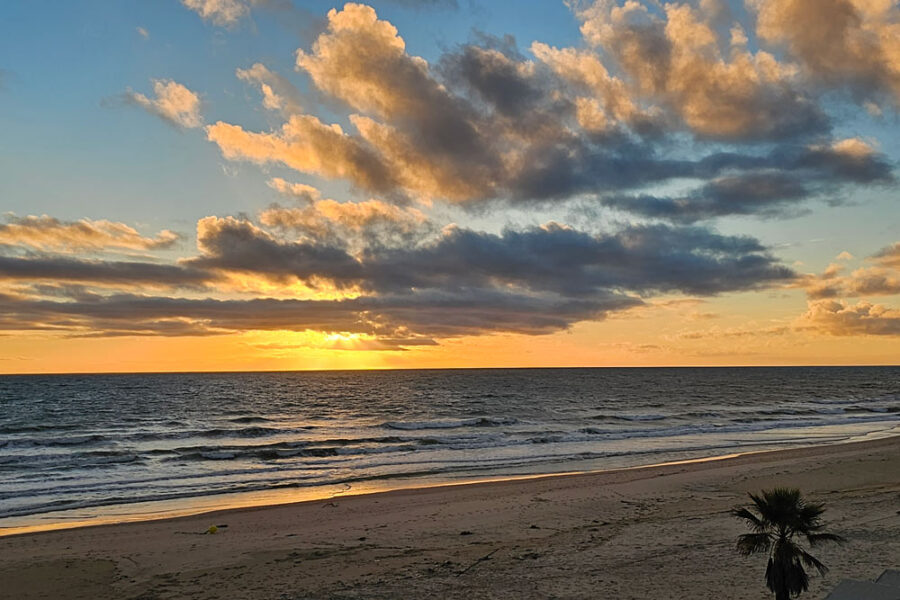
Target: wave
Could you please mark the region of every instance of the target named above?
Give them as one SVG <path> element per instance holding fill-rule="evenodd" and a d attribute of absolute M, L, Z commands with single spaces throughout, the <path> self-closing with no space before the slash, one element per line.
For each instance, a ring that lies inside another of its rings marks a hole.
<path fill-rule="evenodd" d="M 469 427 L 496 427 L 506 425 L 510 425 L 518 423 L 517 419 L 509 417 L 492 418 L 488 417 L 475 418 L 458 420 L 430 421 L 413 421 L 409 422 L 399 421 L 390 421 L 382 423 L 379 427 L 398 430 L 453 429 Z"/>
<path fill-rule="evenodd" d="M 285 475 L 253 481 L 240 480 L 222 481 L 202 481 L 176 489 L 133 489 L 131 495 L 125 495 L 120 491 L 112 490 L 112 494 L 88 498 L 79 496 L 60 498 L 48 501 L 33 501 L 0 509 L 0 519 L 60 511 L 168 500 L 203 497 L 239 492 L 269 491 L 283 489 L 348 485 L 379 480 L 398 480 L 446 475 L 462 476 L 486 472 L 498 473 L 506 469 L 516 470 L 525 465 L 531 466 L 569 463 L 574 460 L 592 460 L 628 456 L 659 456 L 671 453 L 672 449 L 648 448 L 623 451 L 588 451 L 533 454 L 517 457 L 493 457 L 463 460 L 442 459 L 432 460 L 412 460 L 401 463 L 383 463 L 353 470 L 340 477 L 324 477 L 318 474 L 292 472 Z M 732 450 L 733 444 L 732 443 L 696 444 L 679 448 L 677 452 L 686 453 L 708 452 L 725 449 Z M 54 490 L 34 490 L 35 494 L 27 497 L 35 499 L 51 495 Z M 394 471 L 380 473 L 376 471 L 379 466 L 395 467 Z M 78 488 L 68 491 L 72 495 L 78 492 Z"/>
<path fill-rule="evenodd" d="M 170 463 L 188 463 L 198 461 L 248 461 L 255 463 L 301 459 L 319 461 L 330 458 L 350 459 L 367 455 L 416 452 L 485 450 L 536 444 L 559 444 L 684 436 L 749 433 L 786 428 L 806 428 L 816 426 L 853 424 L 880 421 L 895 413 L 876 411 L 863 414 L 848 413 L 845 417 L 788 419 L 771 416 L 750 416 L 722 421 L 685 423 L 676 421 L 663 425 L 634 428 L 589 426 L 572 429 L 524 430 L 499 428 L 501 422 L 515 423 L 515 420 L 482 418 L 456 421 L 403 422 L 399 429 L 410 431 L 411 435 L 344 437 L 284 440 L 267 443 L 246 443 L 205 444 L 153 448 L 126 446 L 118 449 L 50 452 L 37 449 L 33 453 L 0 454 L 0 472 L 41 470 L 54 472 L 72 469 L 98 467 L 112 464 L 151 461 Z M 437 431 L 441 430 L 458 432 L 451 435 L 414 435 L 417 431 Z M 82 436 L 81 443 L 99 436 Z M 79 447 L 71 441 L 61 447 Z M 482 428 L 469 430 L 465 433 L 467 427 Z"/>
<path fill-rule="evenodd" d="M 264 417 L 258 416 L 241 416 L 229 419 L 228 420 L 229 422 L 241 424 L 255 423 L 272 422 L 272 420 Z"/>
<path fill-rule="evenodd" d="M 128 433 L 114 431 L 85 435 L 46 437 L 26 437 L 4 440 L 0 444 L 0 448 L 6 446 L 13 448 L 73 446 L 97 444 L 175 440 L 198 438 L 254 438 L 304 434 L 315 428 L 315 426 L 306 426 L 291 428 L 254 426 L 241 428 L 218 428 L 163 431 L 139 431 Z"/>
<path fill-rule="evenodd" d="M 852 406 L 844 408 L 844 412 L 849 413 L 879 413 L 883 414 L 888 413 L 900 413 L 900 406 L 873 407 L 855 406 Z"/>
<path fill-rule="evenodd" d="M 99 442 L 107 442 L 111 441 L 108 436 L 100 434 L 88 434 L 66 437 L 52 437 L 30 438 L 23 438 L 6 440 L 5 446 L 11 448 L 45 447 L 74 446 L 96 444 Z"/>
<path fill-rule="evenodd" d="M 670 418 L 670 416 L 659 414 L 627 414 L 623 415 L 611 414 L 601 414 L 590 417 L 593 420 L 622 421 L 636 422 L 651 421 L 658 421 Z"/>

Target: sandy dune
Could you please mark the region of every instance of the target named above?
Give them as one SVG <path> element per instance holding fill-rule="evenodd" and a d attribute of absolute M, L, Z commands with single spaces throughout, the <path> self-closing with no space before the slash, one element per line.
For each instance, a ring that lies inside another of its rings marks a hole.
<path fill-rule="evenodd" d="M 612 472 L 383 493 L 263 508 L 241 509 L 184 518 L 0 537 L 0 595 L 4 598 L 164 599 L 449 598 L 710 598 L 769 599 L 763 584 L 764 558 L 742 558 L 733 551 L 734 538 L 744 529 L 727 511 L 745 500 L 745 493 L 776 485 L 797 486 L 828 505 L 827 518 L 833 529 L 849 539 L 848 546 L 818 549 L 817 555 L 833 569 L 826 580 L 815 577 L 808 598 L 820 598 L 843 577 L 872 578 L 887 567 L 900 565 L 900 438 L 751 455 L 716 461 Z M 212 524 L 228 525 L 214 536 L 201 534 Z"/>

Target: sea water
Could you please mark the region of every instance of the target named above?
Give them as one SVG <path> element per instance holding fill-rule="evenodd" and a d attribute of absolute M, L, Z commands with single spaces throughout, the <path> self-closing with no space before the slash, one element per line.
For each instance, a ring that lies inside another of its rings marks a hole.
<path fill-rule="evenodd" d="M 235 504 L 245 497 L 286 501 L 362 491 L 526 475 L 617 468 L 900 433 L 900 367 L 676 368 L 523 369 L 21 376 L 0 376 L 0 528 L 9 532 L 21 527 L 168 515 Z"/>

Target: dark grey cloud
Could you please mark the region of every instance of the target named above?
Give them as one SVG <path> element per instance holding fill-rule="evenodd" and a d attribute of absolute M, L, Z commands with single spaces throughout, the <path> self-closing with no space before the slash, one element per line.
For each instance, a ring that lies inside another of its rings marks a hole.
<path fill-rule="evenodd" d="M 893 166 L 886 156 L 875 151 L 859 140 L 851 139 L 831 146 L 813 146 L 800 151 L 784 150 L 773 153 L 773 161 L 777 163 L 781 159 L 785 159 L 784 168 L 794 170 L 809 170 L 832 181 L 840 181 L 863 184 L 876 183 L 892 183 L 896 181 L 893 171 Z"/>
<path fill-rule="evenodd" d="M 439 238 L 410 247 L 376 247 L 354 257 L 337 247 L 317 247 L 305 242 L 281 241 L 243 220 L 218 220 L 215 227 L 201 230 L 200 244 L 205 254 L 186 263 L 192 266 L 250 272 L 279 278 L 290 277 L 327 280 L 340 287 L 357 286 L 374 293 L 410 293 L 416 290 L 502 289 L 509 286 L 535 293 L 552 293 L 578 298 L 612 290 L 625 290 L 636 293 L 683 292 L 689 294 L 710 294 L 761 287 L 792 278 L 793 272 L 779 264 L 755 238 L 723 236 L 702 228 L 675 228 L 661 225 L 628 227 L 614 234 L 596 236 L 557 225 L 492 234 L 455 227 L 446 230 Z"/>
<path fill-rule="evenodd" d="M 91 300 L 51 301 L 0 295 L 3 313 L 0 317 L 0 329 L 12 330 L 37 329 L 64 331 L 72 335 L 151 335 L 158 330 L 158 335 L 210 335 L 251 330 L 273 330 L 342 332 L 375 335 L 380 339 L 413 340 L 404 345 L 432 344 L 433 339 L 498 332 L 514 332 L 533 335 L 550 333 L 566 328 L 576 321 L 601 319 L 610 311 L 619 310 L 640 304 L 638 299 L 620 295 L 608 295 L 588 300 L 573 300 L 549 296 L 528 296 L 505 293 L 495 290 L 468 290 L 460 293 L 432 293 L 339 300 L 250 299 L 244 300 L 193 299 L 121 294 Z"/>
<path fill-rule="evenodd" d="M 826 198 L 833 203 L 841 202 L 839 195 L 848 184 L 865 185 L 886 185 L 896 182 L 892 165 L 885 156 L 869 148 L 862 141 L 850 139 L 832 146 L 780 146 L 767 155 L 754 156 L 729 153 L 721 153 L 708 156 L 696 163 L 695 175 L 700 178 L 712 178 L 696 189 L 682 196 L 669 197 L 646 194 L 633 196 L 617 195 L 600 198 L 603 204 L 645 217 L 664 219 L 679 223 L 690 223 L 726 215 L 755 215 L 765 217 L 785 216 L 797 213 L 802 203 L 813 198 Z"/>
<path fill-rule="evenodd" d="M 464 89 L 486 103 L 501 115 L 521 117 L 536 109 L 541 109 L 548 101 L 552 89 L 547 78 L 536 77 L 519 55 L 514 37 L 503 40 L 482 34 L 479 45 L 470 44 L 462 46 L 455 52 L 443 55 L 437 68 L 444 81 L 458 91 Z M 570 102 L 566 102 L 568 109 L 572 109 Z"/>
<path fill-rule="evenodd" d="M 343 248 L 330 245 L 307 242 L 284 243 L 245 220 L 230 218 L 224 219 L 209 218 L 201 220 L 198 233 L 198 245 L 202 252 L 200 256 L 183 261 L 185 266 L 200 269 L 217 269 L 248 272 L 277 277 L 290 276 L 305 280 L 324 275 L 335 282 L 346 282 L 360 279 L 363 275 L 360 264 Z"/>
<path fill-rule="evenodd" d="M 202 287 L 217 279 L 211 272 L 186 266 L 133 261 L 88 260 L 51 255 L 31 257 L 0 256 L 0 279 L 32 281 L 41 280 L 73 282 L 84 282 L 121 285 L 150 285 L 164 287 Z"/>
<path fill-rule="evenodd" d="M 250 330 L 309 330 L 360 333 L 387 339 L 420 341 L 497 332 L 511 332 L 536 335 L 562 330 L 579 321 L 603 319 L 607 314 L 642 304 L 642 297 L 666 292 L 705 295 L 780 285 L 796 277 L 753 238 L 721 235 L 700 227 L 632 226 L 611 234 L 593 235 L 555 224 L 494 234 L 453 227 L 409 247 L 372 246 L 353 256 L 342 247 L 281 239 L 245 220 L 208 218 L 200 221 L 198 241 L 201 255 L 174 265 L 130 262 L 88 261 L 57 257 L 0 259 L 0 275 L 29 285 L 3 298 L 0 327 L 7 329 L 43 329 L 63 331 L 71 335 L 209 335 Z M 203 285 L 239 272 L 283 282 L 296 278 L 314 287 L 321 282 L 362 292 L 358 297 L 340 300 L 287 300 L 260 297 L 253 300 L 177 298 L 92 290 L 90 284 L 186 287 Z"/>
<path fill-rule="evenodd" d="M 772 216 L 784 214 L 787 205 L 807 198 L 810 192 L 803 180 L 785 173 L 777 172 L 765 173 L 748 173 L 717 178 L 688 194 L 677 198 L 646 195 L 604 198 L 602 202 L 606 205 L 646 217 L 665 219 L 680 223 L 692 223 L 702 220 L 725 215 L 749 215 Z"/>
<path fill-rule="evenodd" d="M 423 288 L 455 289 L 492 283 L 497 286 L 512 285 L 539 292 L 551 292 L 573 297 L 582 297 L 607 290 L 626 290 L 637 293 L 676 292 L 707 295 L 768 285 L 793 277 L 793 273 L 781 265 L 753 238 L 721 236 L 704 229 L 657 226 L 633 226 L 611 235 L 596 236 L 556 225 L 522 231 L 505 231 L 501 236 L 460 229 L 452 230 L 435 243 L 414 249 L 394 249 L 366 262 L 373 286 L 380 290 Z"/>

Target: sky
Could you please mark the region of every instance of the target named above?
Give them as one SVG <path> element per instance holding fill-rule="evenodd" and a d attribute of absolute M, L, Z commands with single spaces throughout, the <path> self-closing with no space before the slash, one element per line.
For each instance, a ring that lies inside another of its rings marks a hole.
<path fill-rule="evenodd" d="M 0 5 L 0 373 L 495 367 L 895 364 L 900 353 L 900 216 L 897 161 L 900 156 L 900 4 L 890 0 L 578 0 L 519 3 L 467 0 L 391 0 L 368 4 L 289 0 L 86 0 L 68 3 L 34 0 Z"/>

